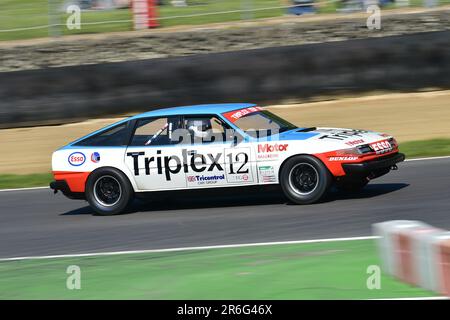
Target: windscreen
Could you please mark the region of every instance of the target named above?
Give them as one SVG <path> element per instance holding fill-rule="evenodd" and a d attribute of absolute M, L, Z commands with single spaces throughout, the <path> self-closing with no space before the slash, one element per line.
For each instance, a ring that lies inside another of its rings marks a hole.
<path fill-rule="evenodd" d="M 298 127 L 272 113 L 257 106 L 236 110 L 222 114 L 223 116 L 239 128 L 251 136 L 256 137 L 260 137 L 280 133 L 297 128 Z"/>

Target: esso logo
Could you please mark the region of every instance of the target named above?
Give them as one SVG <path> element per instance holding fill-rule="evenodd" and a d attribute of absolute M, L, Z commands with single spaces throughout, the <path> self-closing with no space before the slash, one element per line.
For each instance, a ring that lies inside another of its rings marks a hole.
<path fill-rule="evenodd" d="M 70 165 L 75 166 L 81 166 L 86 160 L 86 158 L 84 154 L 80 152 L 75 152 L 71 154 L 70 154 L 68 158 L 68 161 Z"/>
<path fill-rule="evenodd" d="M 372 143 L 371 146 L 376 153 L 382 153 L 391 151 L 393 149 L 390 143 L 386 140 L 384 141 L 379 142 L 375 143 Z"/>

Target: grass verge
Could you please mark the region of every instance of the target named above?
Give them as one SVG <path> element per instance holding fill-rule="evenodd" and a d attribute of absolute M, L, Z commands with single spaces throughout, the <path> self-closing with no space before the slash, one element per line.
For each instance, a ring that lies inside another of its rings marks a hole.
<path fill-rule="evenodd" d="M 252 9 L 273 8 L 273 9 L 256 11 L 252 13 L 235 12 L 244 9 L 242 0 L 229 0 L 225 1 L 190 1 L 187 7 L 175 7 L 169 4 L 158 7 L 160 22 L 162 27 L 182 25 L 195 25 L 222 22 L 235 21 L 247 18 L 254 19 L 281 16 L 285 10 L 275 8 L 281 5 L 280 0 L 259 0 L 252 3 Z M 0 30 L 7 30 L 49 25 L 48 13 L 48 0 L 3 0 L 0 4 Z M 90 10 L 82 11 L 81 18 L 81 30 L 70 30 L 63 26 L 55 27 L 53 31 L 61 35 L 108 32 L 117 31 L 133 31 L 133 19 L 130 8 L 110 10 Z M 13 40 L 46 37 L 50 34 L 48 28 L 31 29 L 6 32 L 0 32 L 0 40 Z M 65 13 L 61 1 L 54 10 L 57 15 L 54 22 L 64 25 L 70 15 Z M 217 12 L 229 12 L 220 14 L 211 14 Z M 82 23 L 96 23 L 87 25 Z"/>
<path fill-rule="evenodd" d="M 13 40 L 48 37 L 50 33 L 61 35 L 96 33 L 118 31 L 133 31 L 133 18 L 130 9 L 94 10 L 88 10 L 82 11 L 81 20 L 82 26 L 81 30 L 70 30 L 63 26 L 70 15 L 65 13 L 62 0 L 54 2 L 52 10 L 56 16 L 51 23 L 62 24 L 51 31 L 46 27 L 49 23 L 49 14 L 48 0 L 2 0 L 0 4 L 0 30 L 10 30 L 6 32 L 0 32 L 0 40 Z M 197 25 L 262 18 L 279 17 L 286 13 L 286 9 L 278 8 L 287 4 L 280 0 L 261 0 L 255 1 L 233 0 L 220 1 L 206 0 L 201 1 L 191 0 L 186 7 L 176 7 L 171 5 L 166 1 L 166 5 L 158 6 L 161 27 L 184 25 Z M 338 2 L 324 3 L 316 7 L 319 14 L 334 13 L 342 5 Z M 410 6 L 423 6 L 422 2 L 418 0 L 413 0 Z M 439 4 L 444 5 L 450 3 L 450 0 L 441 0 Z M 20 30 L 22 28 L 30 28 L 42 26 L 36 29 Z M 243 10 L 255 10 L 251 12 L 239 12 Z M 395 8 L 394 5 L 386 8 Z"/>
<path fill-rule="evenodd" d="M 50 182 L 53 178 L 52 174 L 48 173 L 40 173 L 36 174 L 19 175 L 11 174 L 0 174 L 0 189 L 24 188 L 31 187 L 48 186 Z"/>
<path fill-rule="evenodd" d="M 56 258 L 41 260 L 28 260 L 0 262 L 0 299 L 356 299 L 418 297 L 434 296 L 433 293 L 407 285 L 387 276 L 381 275 L 381 288 L 369 290 L 366 285 L 368 277 L 367 268 L 371 265 L 379 265 L 374 240 L 356 240 L 337 242 L 264 246 L 157 253 L 127 254 L 123 255 L 74 258 Z M 73 265 L 79 266 L 81 273 L 81 290 L 66 289 L 67 268 Z"/>
<path fill-rule="evenodd" d="M 405 153 L 408 159 L 409 158 L 431 157 L 436 156 L 445 156 L 450 155 L 450 139 L 441 138 L 439 139 L 434 139 L 418 141 L 412 141 L 408 142 L 400 143 L 400 148 L 401 152 Z"/>
<path fill-rule="evenodd" d="M 400 151 L 406 154 L 407 158 L 429 157 L 436 156 L 445 156 L 450 155 L 450 139 L 441 138 L 443 139 L 433 139 L 429 140 L 405 142 L 400 144 Z M 50 173 L 41 173 L 39 174 L 20 175 L 8 174 L 0 174 L 0 189 L 19 188 L 46 186 L 54 179 Z"/>

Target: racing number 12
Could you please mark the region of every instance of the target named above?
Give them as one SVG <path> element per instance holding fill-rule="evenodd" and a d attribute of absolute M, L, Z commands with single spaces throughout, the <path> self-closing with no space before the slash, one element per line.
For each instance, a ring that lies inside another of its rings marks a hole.
<path fill-rule="evenodd" d="M 234 162 L 239 162 L 241 157 L 242 155 L 244 159 L 243 162 L 238 169 L 236 173 L 237 174 L 242 174 L 249 173 L 249 169 L 248 168 L 244 170 L 243 168 L 245 167 L 248 162 L 249 158 L 248 154 L 244 153 L 245 152 L 236 153 L 233 161 L 233 154 L 231 153 L 227 154 L 228 159 L 229 157 L 229 162 L 230 174 L 235 174 L 234 169 Z"/>

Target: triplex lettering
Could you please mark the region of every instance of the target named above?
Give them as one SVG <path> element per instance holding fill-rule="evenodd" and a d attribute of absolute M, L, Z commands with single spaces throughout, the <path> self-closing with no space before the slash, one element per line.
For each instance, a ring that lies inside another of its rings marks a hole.
<path fill-rule="evenodd" d="M 161 156 L 161 150 L 156 150 L 156 156 L 145 157 L 145 152 L 131 152 L 126 155 L 133 158 L 134 175 L 139 176 L 140 174 L 139 170 L 140 164 L 144 163 L 145 175 L 151 175 L 151 163 L 156 163 L 157 174 L 165 174 L 166 181 L 171 181 L 171 174 L 178 174 L 183 168 L 184 174 L 192 171 L 199 173 L 206 171 L 213 171 L 216 167 L 218 171 L 223 171 L 223 167 L 219 163 L 222 153 L 213 154 L 209 153 L 205 155 L 198 153 L 194 150 L 182 149 L 182 159 L 175 155 L 165 156 Z M 207 165 L 207 158 L 212 162 Z"/>

